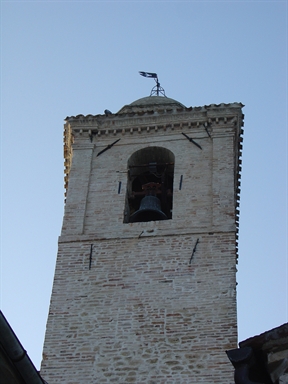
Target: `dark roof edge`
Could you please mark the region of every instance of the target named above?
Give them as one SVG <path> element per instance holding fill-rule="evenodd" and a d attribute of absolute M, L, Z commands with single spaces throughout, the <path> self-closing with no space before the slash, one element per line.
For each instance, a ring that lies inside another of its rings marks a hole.
<path fill-rule="evenodd" d="M 1 310 L 0 313 L 0 342 L 3 348 L 9 359 L 25 382 L 23 383 L 32 384 L 47 384 L 41 377 L 39 373 L 29 357 L 26 351 L 23 347 L 10 325 Z"/>

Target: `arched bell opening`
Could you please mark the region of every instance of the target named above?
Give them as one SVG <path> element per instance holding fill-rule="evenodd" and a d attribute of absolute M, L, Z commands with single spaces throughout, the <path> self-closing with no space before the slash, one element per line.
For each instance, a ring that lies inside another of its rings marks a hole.
<path fill-rule="evenodd" d="M 128 161 L 128 179 L 127 186 L 126 203 L 124 215 L 124 222 L 143 222 L 172 219 L 174 164 L 175 158 L 173 153 L 168 149 L 160 147 L 147 147 L 134 153 Z"/>

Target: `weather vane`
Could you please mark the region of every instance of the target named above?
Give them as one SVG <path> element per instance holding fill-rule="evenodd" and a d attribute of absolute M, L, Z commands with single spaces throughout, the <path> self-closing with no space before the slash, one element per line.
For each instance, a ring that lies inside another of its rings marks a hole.
<path fill-rule="evenodd" d="M 156 84 L 152 89 L 150 95 L 151 96 L 155 95 L 159 96 L 160 94 L 166 97 L 164 89 L 160 86 L 160 84 L 158 80 L 158 77 L 156 73 L 151 73 L 147 72 L 139 71 L 139 74 L 144 77 L 153 78 L 155 79 Z"/>

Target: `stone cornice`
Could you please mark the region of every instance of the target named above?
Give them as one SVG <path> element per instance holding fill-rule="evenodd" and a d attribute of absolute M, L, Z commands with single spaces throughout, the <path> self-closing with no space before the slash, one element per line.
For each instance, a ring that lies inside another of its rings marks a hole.
<path fill-rule="evenodd" d="M 117 237 L 115 237 L 115 232 L 111 233 L 105 228 L 100 232 L 93 234 L 85 234 L 61 235 L 58 239 L 58 243 L 63 243 L 80 242 L 78 241 L 86 242 L 108 240 L 115 240 L 115 238 L 128 239 L 135 238 L 139 238 L 139 234 L 141 234 L 141 238 L 150 237 L 154 237 L 154 238 L 166 236 L 179 236 L 184 235 L 199 236 L 211 236 L 226 233 L 235 233 L 235 229 L 224 226 L 220 227 L 218 226 L 202 229 L 204 228 L 199 228 L 189 229 L 182 227 L 166 228 L 158 228 L 158 224 L 155 222 L 153 230 L 149 227 L 149 230 L 143 230 L 142 226 L 134 226 L 129 232 L 129 229 L 124 227 L 128 224 L 123 224 L 123 229 L 121 235 L 119 229 L 117 232 Z"/>
<path fill-rule="evenodd" d="M 107 131 L 117 133 L 125 129 L 125 131 L 136 126 L 141 128 L 142 127 L 159 126 L 163 125 L 164 127 L 168 124 L 185 124 L 198 126 L 204 123 L 210 123 L 214 121 L 217 123 L 222 120 L 225 124 L 240 114 L 243 104 L 239 103 L 235 103 L 231 104 L 221 104 L 217 106 L 213 104 L 209 106 L 189 108 L 161 109 L 157 109 L 144 112 L 138 112 L 119 114 L 112 114 L 107 116 L 103 115 L 79 115 L 66 118 L 66 122 L 70 124 L 73 129 L 88 129 L 95 130 L 101 134 Z"/>
<path fill-rule="evenodd" d="M 191 117 L 175 115 L 159 117 L 153 119 L 131 118 L 124 121 L 118 120 L 111 121 L 106 121 L 101 124 L 93 122 L 88 123 L 84 120 L 80 120 L 75 123 L 70 123 L 70 125 L 74 134 L 79 133 L 86 133 L 99 136 L 104 135 L 115 135 L 138 132 L 156 132 L 161 130 L 165 131 L 169 128 L 173 130 L 176 128 L 181 129 L 187 129 L 203 127 L 203 129 L 213 123 L 217 124 L 222 123 L 229 125 L 236 125 L 238 121 L 238 117 L 237 114 L 230 114 L 230 115 L 211 118 L 207 116 Z M 241 121 L 240 127 L 242 125 Z"/>

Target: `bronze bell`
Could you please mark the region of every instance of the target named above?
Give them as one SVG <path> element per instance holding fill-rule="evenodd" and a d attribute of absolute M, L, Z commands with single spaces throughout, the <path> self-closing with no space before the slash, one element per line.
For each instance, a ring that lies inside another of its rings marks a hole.
<path fill-rule="evenodd" d="M 151 195 L 146 195 L 141 201 L 139 209 L 133 214 L 131 216 L 129 221 L 132 222 L 145 222 L 152 221 L 165 220 L 168 218 L 167 217 L 164 212 L 161 211 L 161 203 L 159 199 L 155 196 Z"/>

